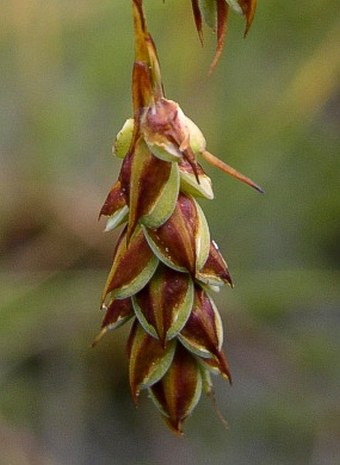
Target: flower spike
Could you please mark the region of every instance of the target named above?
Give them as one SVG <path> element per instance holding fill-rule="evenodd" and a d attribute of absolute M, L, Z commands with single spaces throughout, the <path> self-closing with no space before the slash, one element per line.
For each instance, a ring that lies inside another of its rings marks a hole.
<path fill-rule="evenodd" d="M 193 121 L 187 117 L 177 103 L 165 98 L 156 48 L 146 24 L 142 0 L 133 0 L 135 43 L 135 59 L 132 75 L 132 94 L 133 116 L 127 120 L 115 139 L 113 152 L 122 162 L 118 179 L 111 189 L 99 213 L 107 218 L 106 232 L 125 223 L 115 248 L 112 264 L 103 292 L 101 306 L 106 311 L 100 330 L 92 345 L 97 344 L 106 333 L 132 320 L 127 346 L 130 387 L 133 400 L 137 405 L 142 390 L 147 390 L 169 427 L 178 434 L 182 434 L 184 421 L 191 415 L 202 393 L 212 396 L 211 373 L 220 375 L 231 383 L 231 375 L 227 359 L 223 352 L 223 331 L 221 317 L 209 293 L 226 284 L 232 287 L 232 279 L 225 261 L 215 242 L 211 238 L 207 220 L 197 199 L 203 198 L 210 200 L 214 197 L 211 181 L 197 160 L 201 157 L 224 172 L 261 191 L 258 185 L 208 152 L 203 134 Z M 192 0 L 195 23 L 202 40 L 202 19 L 217 30 L 216 54 L 212 67 L 216 65 L 222 50 L 229 8 L 245 15 L 248 31 L 254 12 L 256 1 L 227 0 Z"/>

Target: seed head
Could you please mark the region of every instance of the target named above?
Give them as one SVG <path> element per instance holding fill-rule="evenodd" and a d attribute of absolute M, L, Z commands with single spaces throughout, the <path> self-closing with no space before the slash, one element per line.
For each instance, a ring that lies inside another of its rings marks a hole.
<path fill-rule="evenodd" d="M 127 346 L 131 393 L 136 404 L 142 390 L 147 390 L 169 426 L 180 434 L 184 420 L 191 414 L 201 395 L 202 389 L 209 394 L 212 389 L 210 373 L 217 373 L 231 382 L 230 370 L 222 348 L 223 332 L 221 318 L 210 294 L 224 284 L 233 285 L 227 265 L 215 243 L 211 239 L 208 223 L 196 198 L 213 199 L 211 181 L 196 158 L 202 157 L 224 171 L 257 188 L 253 182 L 207 152 L 205 138 L 194 122 L 186 116 L 177 103 L 165 98 L 156 49 L 147 28 L 140 0 L 133 0 L 135 35 L 135 61 L 133 71 L 133 117 L 126 121 L 115 140 L 113 153 L 123 160 L 119 176 L 108 195 L 99 215 L 108 217 L 106 231 L 125 223 L 115 248 L 112 266 L 102 294 L 102 308 L 106 311 L 101 330 L 94 342 L 95 345 L 109 329 L 114 329 L 133 319 Z M 244 14 L 249 22 L 255 2 L 218 0 L 197 2 L 192 0 L 197 24 L 202 10 L 206 18 L 216 10 L 218 35 L 225 22 L 229 5 Z"/>

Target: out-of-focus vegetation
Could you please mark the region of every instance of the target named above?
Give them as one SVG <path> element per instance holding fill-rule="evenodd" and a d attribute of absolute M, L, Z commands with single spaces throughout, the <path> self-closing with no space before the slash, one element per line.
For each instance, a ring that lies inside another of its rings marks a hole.
<path fill-rule="evenodd" d="M 89 346 L 100 325 L 99 298 L 111 260 L 115 234 L 104 235 L 96 214 L 118 173 L 119 162 L 110 157 L 112 139 L 131 112 L 130 81 L 133 52 L 130 4 L 128 0 L 3 0 L 0 21 L 0 166 L 0 356 L 0 465 L 152 465 L 250 464 L 255 465 L 334 465 L 339 463 L 340 417 L 339 306 L 340 302 L 339 251 L 340 57 L 340 11 L 331 0 L 259 2 L 255 21 L 246 41 L 242 37 L 243 22 L 236 14 L 230 19 L 225 51 L 213 76 L 207 76 L 215 44 L 211 31 L 205 30 L 205 47 L 201 49 L 192 20 L 189 0 L 144 0 L 150 28 L 158 45 L 167 94 L 203 129 L 210 150 L 266 188 L 263 196 L 207 167 L 214 182 L 216 201 L 203 203 L 214 235 L 229 263 L 237 287 L 224 290 L 215 297 L 224 319 L 226 343 L 234 378 L 233 388 L 217 380 L 216 394 L 218 405 L 231 427 L 226 431 L 206 399 L 187 423 L 185 439 L 178 439 L 168 432 L 147 398 L 136 411 L 129 397 L 125 348 L 127 327 L 107 336 L 94 351 Z"/>

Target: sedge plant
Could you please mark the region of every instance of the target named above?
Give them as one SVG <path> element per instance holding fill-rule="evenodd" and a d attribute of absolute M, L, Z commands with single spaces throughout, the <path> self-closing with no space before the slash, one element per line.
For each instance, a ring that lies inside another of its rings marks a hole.
<path fill-rule="evenodd" d="M 216 167 L 262 192 L 261 188 L 251 180 L 208 152 L 203 134 L 193 121 L 185 115 L 178 104 L 165 96 L 156 47 L 147 27 L 142 0 L 132 0 L 135 43 L 135 57 L 132 76 L 132 91 L 133 113 L 118 133 L 113 148 L 114 155 L 122 160 L 119 176 L 109 193 L 99 215 L 107 217 L 106 231 L 110 231 L 118 227 L 122 228 L 114 253 L 112 265 L 102 295 L 101 306 L 105 313 L 100 332 L 95 340 L 94 345 L 110 330 L 115 329 L 130 321 L 131 326 L 127 344 L 130 386 L 133 400 L 137 404 L 141 391 L 146 390 L 171 429 L 181 434 L 184 420 L 192 413 L 202 393 L 212 394 L 212 374 L 218 374 L 231 383 L 229 364 L 222 348 L 223 329 L 220 315 L 211 295 L 225 284 L 232 287 L 232 280 L 227 264 L 211 236 L 207 220 L 199 203 L 200 198 L 213 199 L 212 183 L 200 164 L 200 160 L 204 159 Z M 217 39 L 216 55 L 212 63 L 212 69 L 221 55 L 229 8 L 246 16 L 246 33 L 252 21 L 256 0 L 191 0 L 197 30 L 202 40 L 202 19 L 216 29 Z"/>

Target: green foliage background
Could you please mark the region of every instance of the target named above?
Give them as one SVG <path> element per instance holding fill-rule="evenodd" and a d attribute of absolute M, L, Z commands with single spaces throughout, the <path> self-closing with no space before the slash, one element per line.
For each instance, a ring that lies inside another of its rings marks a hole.
<path fill-rule="evenodd" d="M 166 429 L 150 401 L 144 397 L 137 411 L 129 398 L 125 349 L 127 327 L 107 336 L 94 351 L 89 346 L 100 325 L 99 298 L 110 264 L 116 234 L 105 235 L 96 215 L 119 170 L 119 162 L 110 156 L 113 138 L 131 112 L 130 81 L 133 53 L 130 1 L 124 0 L 3 0 L 0 21 L 0 229 L 0 465 L 177 465 L 236 464 L 269 465 L 335 465 L 339 457 L 339 397 L 340 373 L 339 350 L 339 281 L 340 12 L 332 0 L 259 1 L 256 17 L 247 41 L 242 39 L 243 21 L 231 14 L 225 51 L 213 76 L 207 75 L 215 44 L 211 30 L 205 30 L 205 47 L 201 49 L 193 24 L 189 0 L 144 0 L 149 24 L 159 50 L 167 96 L 179 102 L 185 112 L 201 127 L 208 141 L 209 150 L 262 185 L 267 193 L 263 196 L 207 167 L 214 182 L 216 200 L 203 203 L 214 237 L 228 260 L 237 287 L 224 290 L 215 298 L 225 322 L 226 344 L 234 377 L 233 388 L 216 379 L 216 400 L 230 427 L 224 430 L 208 399 L 203 401 L 187 424 L 185 438 L 176 438 Z"/>

